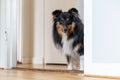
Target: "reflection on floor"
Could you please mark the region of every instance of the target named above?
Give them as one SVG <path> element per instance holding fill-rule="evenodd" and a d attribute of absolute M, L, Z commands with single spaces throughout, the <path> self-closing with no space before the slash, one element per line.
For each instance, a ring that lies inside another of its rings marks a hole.
<path fill-rule="evenodd" d="M 51 64 L 52 65 L 48 64 L 47 65 L 37 64 L 19 64 L 18 63 L 17 68 L 29 68 L 33 69 L 31 68 L 36 69 L 47 69 L 54 70 L 52 69 L 57 70 L 66 70 L 67 69 L 67 65 L 57 65 L 53 64 L 55 65 Z"/>
<path fill-rule="evenodd" d="M 54 72 L 40 71 L 30 71 L 32 70 L 28 71 L 30 70 L 25 71 L 21 70 L 23 71 L 19 70 L 0 70 L 0 80 L 115 80 L 117 79 L 112 79 L 100 78 L 96 78 L 84 77 L 83 74 L 69 73 L 58 72 Z"/>

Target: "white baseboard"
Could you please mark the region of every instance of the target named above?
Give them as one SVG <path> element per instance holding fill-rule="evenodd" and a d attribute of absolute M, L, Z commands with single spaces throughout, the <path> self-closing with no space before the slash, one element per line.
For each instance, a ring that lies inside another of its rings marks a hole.
<path fill-rule="evenodd" d="M 43 59 L 41 58 L 35 57 L 34 59 L 33 57 L 32 63 L 35 64 L 43 64 Z"/>
<path fill-rule="evenodd" d="M 39 57 L 33 57 L 35 58 L 29 57 L 25 57 L 22 59 L 22 63 L 27 64 L 43 64 L 43 59 Z"/>

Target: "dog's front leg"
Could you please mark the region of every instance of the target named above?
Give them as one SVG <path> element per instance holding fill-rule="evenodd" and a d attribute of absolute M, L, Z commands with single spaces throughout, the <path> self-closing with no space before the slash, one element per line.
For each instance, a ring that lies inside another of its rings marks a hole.
<path fill-rule="evenodd" d="M 68 64 L 67 66 L 67 70 L 73 70 L 72 57 L 69 55 L 66 56 Z"/>

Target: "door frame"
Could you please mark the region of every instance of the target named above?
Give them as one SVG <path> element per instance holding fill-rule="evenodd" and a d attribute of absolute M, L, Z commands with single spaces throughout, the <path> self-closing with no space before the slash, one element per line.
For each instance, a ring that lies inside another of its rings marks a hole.
<path fill-rule="evenodd" d="M 85 45 L 84 43 L 85 47 L 85 56 L 84 54 L 85 59 L 84 57 L 85 61 L 84 60 L 85 67 L 84 74 L 100 75 L 113 76 L 119 76 L 120 74 L 120 68 L 119 70 L 120 66 L 120 63 L 94 63 L 92 60 L 92 52 L 93 54 L 92 49 L 92 22 L 93 24 L 92 19 L 92 6 L 93 0 L 84 0 L 84 27 L 85 25 L 84 30 L 85 35 L 84 38 Z"/>
<path fill-rule="evenodd" d="M 17 0 L 17 51 L 16 56 L 17 54 L 16 59 L 17 57 L 17 62 L 23 63 L 22 62 L 22 56 L 23 54 L 22 55 L 23 51 L 22 45 L 23 47 L 22 43 L 23 45 L 22 37 L 23 39 L 22 34 L 22 0 Z"/>
<path fill-rule="evenodd" d="M 16 25 L 16 13 L 17 7 L 16 9 L 17 4 L 17 0 L 0 0 L 2 5 L 1 5 L 0 9 L 2 13 L 1 14 L 2 17 L 0 23 L 1 23 L 0 27 L 1 25 L 1 37 L 0 35 L 1 39 L 0 37 L 1 45 L 0 44 L 1 48 L 1 55 L 0 57 L 2 62 L 0 64 L 1 64 L 0 67 L 4 68 L 5 69 L 10 69 L 14 67 L 16 67 L 16 49 L 17 51 L 16 47 L 17 48 L 16 44 L 17 46 L 16 41 L 17 41 L 16 38 L 16 31 L 17 33 L 16 28 L 17 28 Z"/>

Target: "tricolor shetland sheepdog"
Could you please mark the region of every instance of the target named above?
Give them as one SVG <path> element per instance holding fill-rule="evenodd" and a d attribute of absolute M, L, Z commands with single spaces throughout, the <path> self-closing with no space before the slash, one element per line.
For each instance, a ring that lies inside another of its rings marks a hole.
<path fill-rule="evenodd" d="M 65 55 L 67 59 L 68 65 L 68 70 L 79 70 L 77 69 L 83 70 L 84 64 L 84 26 L 80 18 L 79 17 L 78 10 L 76 8 L 72 8 L 66 12 L 62 12 L 62 10 L 56 10 L 52 12 L 53 18 L 53 40 L 57 48 L 61 49 L 62 51 Z"/>

